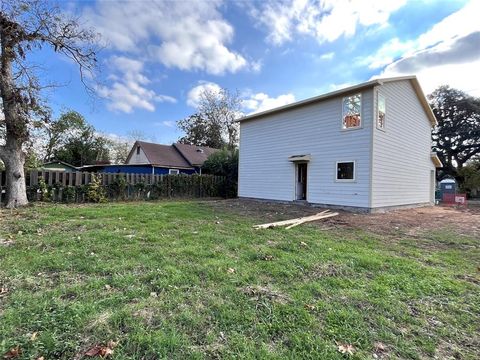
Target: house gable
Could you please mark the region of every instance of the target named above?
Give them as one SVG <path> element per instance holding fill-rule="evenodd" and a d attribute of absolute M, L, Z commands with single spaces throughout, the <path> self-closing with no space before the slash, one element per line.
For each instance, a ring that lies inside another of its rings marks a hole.
<path fill-rule="evenodd" d="M 436 170 L 431 155 L 431 136 L 432 120 L 425 109 L 422 99 L 418 94 L 415 83 L 410 79 L 386 82 L 375 87 L 374 108 L 376 109 L 379 94 L 386 99 L 385 130 L 374 128 L 372 139 L 372 173 L 371 196 L 371 207 L 375 208 L 380 207 L 396 206 L 402 204 L 428 203 L 430 200 L 431 172 Z M 373 122 L 376 124 L 376 111 Z"/>

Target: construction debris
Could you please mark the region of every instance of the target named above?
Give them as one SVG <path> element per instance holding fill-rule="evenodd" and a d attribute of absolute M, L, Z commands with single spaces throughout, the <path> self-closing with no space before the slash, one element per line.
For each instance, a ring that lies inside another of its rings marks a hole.
<path fill-rule="evenodd" d="M 319 220 L 339 215 L 337 212 L 331 212 L 330 210 L 326 210 L 321 212 L 314 215 L 298 218 L 287 220 L 270 223 L 262 224 L 252 226 L 256 229 L 264 229 L 276 227 L 281 226 L 286 226 L 286 230 L 302 224 L 308 222 Z"/>

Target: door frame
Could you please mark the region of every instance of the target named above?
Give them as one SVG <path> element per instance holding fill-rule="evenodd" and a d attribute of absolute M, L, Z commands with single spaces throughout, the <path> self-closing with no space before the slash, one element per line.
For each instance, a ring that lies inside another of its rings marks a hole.
<path fill-rule="evenodd" d="M 294 173 L 294 200 L 297 201 L 307 201 L 308 199 L 308 162 L 295 162 Z M 304 197 L 302 198 L 299 197 L 298 184 L 299 184 L 298 180 L 300 167 L 304 167 L 305 169 L 305 174 L 303 187 Z"/>

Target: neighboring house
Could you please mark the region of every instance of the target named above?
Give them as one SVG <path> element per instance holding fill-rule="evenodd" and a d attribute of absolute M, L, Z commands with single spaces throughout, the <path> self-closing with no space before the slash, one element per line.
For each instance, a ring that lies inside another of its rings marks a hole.
<path fill-rule="evenodd" d="M 218 150 L 212 148 L 183 144 L 164 145 L 140 141 L 136 141 L 131 150 L 124 165 L 106 165 L 100 166 L 98 165 L 83 167 L 84 171 L 94 171 L 110 173 L 121 173 L 154 174 L 188 174 L 201 173 L 201 168 L 208 156 Z"/>
<path fill-rule="evenodd" d="M 437 156 L 431 152 L 431 128 L 437 123 L 415 76 L 403 77 L 374 80 L 274 109 L 246 116 L 240 120 L 239 197 L 286 201 L 299 200 L 314 204 L 373 212 L 399 207 L 433 204 L 435 193 L 435 170 L 442 164 Z"/>
<path fill-rule="evenodd" d="M 42 165 L 40 169 L 40 170 L 55 171 L 74 172 L 78 171 L 81 169 L 63 161 L 56 160 L 45 163 L 43 164 Z"/>

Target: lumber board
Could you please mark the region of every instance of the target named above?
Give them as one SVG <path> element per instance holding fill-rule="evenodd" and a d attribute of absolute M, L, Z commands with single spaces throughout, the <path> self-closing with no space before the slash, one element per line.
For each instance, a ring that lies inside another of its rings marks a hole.
<path fill-rule="evenodd" d="M 326 210 L 319 213 L 312 215 L 304 217 L 297 218 L 286 220 L 256 225 L 252 226 L 257 229 L 263 229 L 280 226 L 289 225 L 303 220 L 312 221 L 316 219 L 329 213 L 331 212 L 328 210 Z"/>
<path fill-rule="evenodd" d="M 286 227 L 286 229 L 290 229 L 294 227 L 302 224 L 307 222 L 324 219 L 326 218 L 333 217 L 338 215 L 338 213 L 331 213 L 322 216 L 315 219 L 305 219 L 297 222 Z"/>

